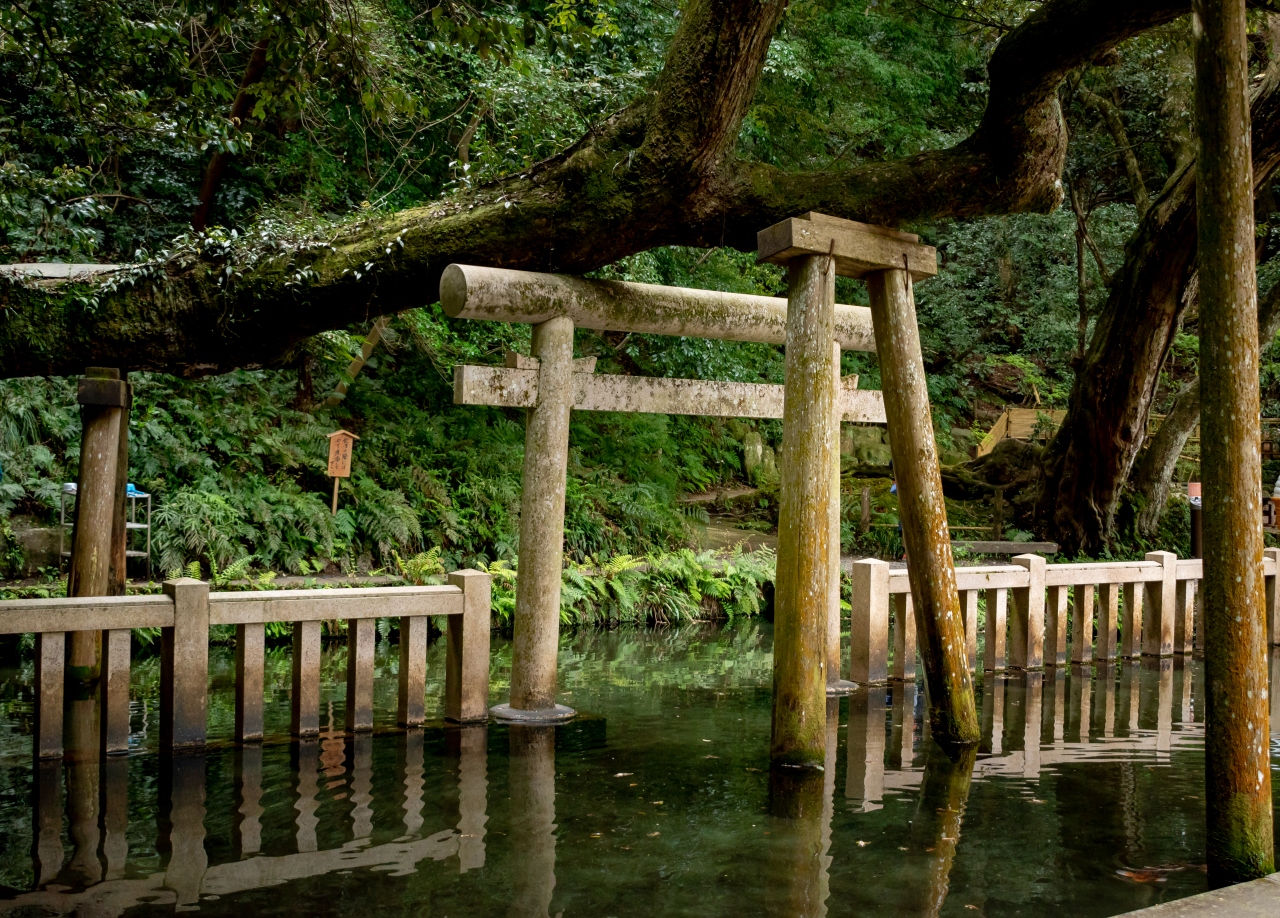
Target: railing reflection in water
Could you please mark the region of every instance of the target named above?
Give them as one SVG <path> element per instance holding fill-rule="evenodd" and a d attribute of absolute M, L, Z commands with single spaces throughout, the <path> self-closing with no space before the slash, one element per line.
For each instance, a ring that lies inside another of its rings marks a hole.
<path fill-rule="evenodd" d="M 159 758 L 157 849 L 163 869 L 141 876 L 128 874 L 129 758 L 37 763 L 32 796 L 34 890 L 0 902 L 3 914 L 29 908 L 55 914 L 117 915 L 140 903 L 185 908 L 203 900 L 361 868 L 399 876 L 415 872 L 423 862 L 455 860 L 458 873 L 484 868 L 489 857 L 489 729 L 485 724 L 450 728 L 445 735 L 448 793 L 456 793 L 456 818 L 430 824 L 425 814 L 428 760 L 421 728 L 399 738 L 396 765 L 396 804 L 374 797 L 376 737 L 342 732 L 330 707 L 326 732 L 290 745 L 292 853 L 264 854 L 264 836 L 280 838 L 279 830 L 264 828 L 264 747 L 250 743 L 224 754 L 234 768 L 230 838 L 235 849 L 224 863 L 210 863 L 205 829 L 224 802 L 207 798 L 207 756 L 198 754 Z M 912 850 L 928 854 L 924 878 L 899 891 L 902 914 L 937 915 L 943 907 L 962 838 L 970 782 L 996 776 L 1034 781 L 1057 765 L 1112 758 L 1167 760 L 1173 751 L 1203 742 L 1201 671 L 1180 659 L 1074 665 L 1018 674 L 987 674 L 980 684 L 983 733 L 980 747 L 954 762 L 929 741 L 922 694 L 912 682 L 858 690 L 847 698 L 847 731 L 840 729 L 841 700 L 829 702 L 825 771 L 770 774 L 768 806 L 771 833 L 762 905 L 768 914 L 816 917 L 827 913 L 832 864 L 846 835 L 832 841 L 842 763 L 845 811 L 868 813 L 882 808 L 886 794 L 908 792 L 916 800 L 909 834 Z M 498 892 L 515 916 L 549 916 L 555 895 L 557 844 L 555 727 L 508 727 L 507 835 L 499 856 L 510 886 Z M 343 799 L 346 841 L 332 847 L 332 817 L 322 803 Z M 393 815 L 404 834 L 375 845 Z M 1280 703 L 1273 692 L 1272 731 L 1280 733 Z M 91 734 L 96 720 L 90 709 L 76 713 Z M 1280 653 L 1271 657 L 1272 683 L 1280 683 Z M 846 759 L 837 761 L 843 731 Z M 271 802 L 278 819 L 287 804 Z"/>

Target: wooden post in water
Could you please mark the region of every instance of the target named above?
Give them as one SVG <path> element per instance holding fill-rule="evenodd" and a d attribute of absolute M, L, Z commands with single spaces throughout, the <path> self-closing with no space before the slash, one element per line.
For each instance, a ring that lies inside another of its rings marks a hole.
<path fill-rule="evenodd" d="M 828 542 L 829 564 L 826 676 L 826 690 L 828 695 L 847 694 L 855 688 L 855 684 L 841 678 L 841 588 L 842 582 L 841 559 L 841 464 L 840 435 L 844 410 L 839 394 L 842 387 L 841 364 L 841 348 L 838 342 L 832 342 L 833 374 L 831 452 L 831 495 L 828 509 L 830 530 Z M 834 303 L 834 284 L 832 296 Z"/>
<path fill-rule="evenodd" d="M 111 595 L 111 578 L 121 423 L 127 396 L 126 384 L 119 379 L 119 370 L 91 367 L 79 382 L 77 399 L 82 408 L 82 444 L 76 496 L 76 511 L 67 595 L 74 597 Z M 98 677 L 100 632 L 73 632 L 70 637 L 67 678 L 82 682 Z"/>
<path fill-rule="evenodd" d="M 898 491 L 904 546 L 910 559 L 909 576 L 914 597 L 918 639 L 928 692 L 931 730 L 934 739 L 946 748 L 978 742 L 979 726 L 966 654 L 965 637 L 953 561 L 915 309 L 911 276 L 904 258 L 904 267 L 872 273 L 867 279 Z"/>
<path fill-rule="evenodd" d="M 127 491 L 129 472 L 129 418 L 132 400 L 132 386 L 127 380 L 127 373 L 124 380 L 124 403 L 120 413 L 112 534 L 111 557 L 109 575 L 109 595 L 126 595 L 128 534 L 127 521 Z"/>
<path fill-rule="evenodd" d="M 493 708 L 497 718 L 533 722 L 554 722 L 567 719 L 575 713 L 570 707 L 556 704 L 558 638 L 563 551 L 563 530 L 570 414 L 573 402 L 573 320 L 557 316 L 533 327 L 532 356 L 539 361 L 537 404 L 527 412 L 525 456 L 522 479 L 519 570 L 514 618 L 514 639 L 510 703 Z"/>
<path fill-rule="evenodd" d="M 791 295 L 788 320 L 787 377 L 775 624 L 774 761 L 818 765 L 822 762 L 821 704 L 808 684 L 825 661 L 810 644 L 812 594 L 825 580 L 816 531 L 825 528 L 822 514 L 805 526 L 802 513 L 823 500 L 821 463 L 803 471 L 823 442 L 805 422 L 799 399 L 814 401 L 808 411 L 831 410 L 823 397 L 833 375 L 828 371 L 821 385 L 809 383 L 805 371 L 830 361 L 831 337 L 816 342 L 816 327 L 806 329 L 808 337 L 793 334 L 793 318 L 802 299 L 808 304 L 818 301 L 816 284 L 828 263 L 837 275 L 866 278 L 900 499 L 905 544 L 912 561 L 910 573 L 930 701 L 933 736 L 944 745 L 976 743 L 979 732 L 947 525 L 912 289 L 913 280 L 936 274 L 936 253 L 912 235 L 815 214 L 780 222 L 758 234 L 759 259 L 789 266 Z M 821 329 L 834 334 L 834 291 L 825 299 Z M 816 314 L 803 316 L 813 327 Z"/>
<path fill-rule="evenodd" d="M 1248 47 L 1245 0 L 1194 0 L 1192 21 L 1196 84 L 1198 249 L 1200 286 L 1205 657 L 1207 695 L 1206 742 L 1207 859 L 1210 884 L 1220 886 L 1264 876 L 1274 869 L 1273 803 L 1270 777 L 1268 689 L 1263 580 L 1263 538 L 1258 499 L 1261 478 L 1253 177 L 1250 146 Z"/>

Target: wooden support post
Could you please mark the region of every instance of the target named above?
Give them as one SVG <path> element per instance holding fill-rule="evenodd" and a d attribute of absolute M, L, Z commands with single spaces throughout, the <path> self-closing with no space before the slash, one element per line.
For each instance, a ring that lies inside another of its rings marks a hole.
<path fill-rule="evenodd" d="M 373 691 L 376 642 L 376 620 L 370 618 L 348 619 L 347 629 L 348 647 L 345 711 L 345 727 L 347 732 L 367 732 L 373 729 Z"/>
<path fill-rule="evenodd" d="M 871 509 L 870 490 L 869 486 L 863 486 L 861 494 L 861 507 L 859 528 L 859 532 L 864 535 L 870 530 L 871 516 Z"/>
<path fill-rule="evenodd" d="M 1173 652 L 1180 655 L 1192 653 L 1194 648 L 1196 589 L 1196 581 L 1189 579 L 1176 581 L 1174 612 Z"/>
<path fill-rule="evenodd" d="M 857 684 L 880 683 L 888 679 L 888 638 L 890 597 L 889 588 L 889 563 L 874 559 L 854 561 L 852 567 L 851 650 L 849 679 Z"/>
<path fill-rule="evenodd" d="M 994 491 L 993 504 L 993 517 L 992 538 L 995 542 L 1004 540 L 1004 494 L 1003 489 L 997 489 Z"/>
<path fill-rule="evenodd" d="M 62 632 L 42 632 L 35 635 L 35 701 L 33 739 L 34 758 L 39 759 L 61 758 L 63 754 L 64 678 L 66 646 L 66 634 Z"/>
<path fill-rule="evenodd" d="M 263 712 L 264 706 L 265 626 L 262 622 L 236 625 L 235 739 L 241 743 L 262 741 L 264 734 Z"/>
<path fill-rule="evenodd" d="M 899 497 L 904 544 L 911 561 L 909 570 L 920 632 L 920 645 L 929 692 L 932 736 L 945 746 L 973 743 L 979 740 L 979 724 L 965 652 L 964 633 L 930 409 L 910 275 L 907 270 L 895 269 L 870 274 L 867 279 Z"/>
<path fill-rule="evenodd" d="M 296 737 L 315 737 L 319 731 L 321 640 L 321 623 L 317 621 L 300 621 L 293 624 L 291 675 L 292 690 L 291 707 L 291 732 Z"/>
<path fill-rule="evenodd" d="M 121 421 L 127 397 L 126 384 L 120 379 L 118 370 L 91 367 L 79 382 L 78 401 L 82 408 L 82 439 L 68 589 L 68 597 L 111 595 L 112 542 L 115 514 Z M 72 680 L 85 681 L 98 677 L 99 632 L 76 632 L 71 634 L 67 676 Z"/>
<path fill-rule="evenodd" d="M 1121 624 L 1121 655 L 1128 660 L 1142 655 L 1143 607 L 1146 592 L 1146 585 L 1142 583 L 1127 583 L 1122 585 L 1123 601 Z"/>
<path fill-rule="evenodd" d="M 428 619 L 424 616 L 401 617 L 399 630 L 398 724 L 404 727 L 420 726 L 425 719 L 426 643 Z"/>
<path fill-rule="evenodd" d="M 1070 587 L 1063 585 L 1048 586 L 1045 616 L 1044 660 L 1047 665 L 1062 666 L 1066 663 L 1067 631 L 1069 616 Z"/>
<path fill-rule="evenodd" d="M 1098 586 L 1098 597 L 1096 627 L 1097 633 L 1095 658 L 1104 661 L 1116 660 L 1118 653 L 1119 604 L 1120 584 L 1105 583 Z"/>
<path fill-rule="evenodd" d="M 1013 557 L 1013 563 L 1027 568 L 1029 573 L 1029 583 L 1027 588 L 1017 588 L 1013 590 L 1014 610 L 1010 622 L 1009 636 L 1010 646 L 1010 666 L 1020 670 L 1035 670 L 1043 667 L 1045 584 L 1047 562 L 1041 555 L 1025 554 Z"/>
<path fill-rule="evenodd" d="M 1197 202 L 1203 497 L 1203 529 L 1207 696 L 1205 750 L 1208 879 L 1213 887 L 1259 878 L 1274 871 L 1273 800 L 1267 731 L 1268 705 L 1262 523 L 1258 508 L 1261 477 L 1259 363 L 1255 253 L 1254 175 L 1250 149 L 1250 107 L 1249 42 L 1245 0 L 1193 0 L 1192 30 L 1195 77 L 1194 135 L 1197 139 Z"/>
<path fill-rule="evenodd" d="M 130 728 L 129 696 L 131 661 L 131 629 L 111 629 L 103 633 L 100 713 L 101 717 L 100 736 L 103 756 L 127 753 Z"/>
<path fill-rule="evenodd" d="M 189 577 L 163 582 L 164 593 L 172 599 L 174 607 L 174 627 L 162 629 L 161 666 L 161 748 L 167 750 L 203 748 L 206 738 L 206 713 L 208 684 L 209 584 Z"/>
<path fill-rule="evenodd" d="M 828 257 L 808 255 L 793 259 L 788 267 L 789 281 L 785 393 L 779 503 L 779 526 L 775 605 L 773 698 L 771 758 L 775 764 L 818 768 L 825 762 L 828 625 L 830 606 L 832 451 L 838 451 L 838 438 L 832 436 L 835 405 L 835 371 L 833 367 L 834 314 L 834 260 Z"/>
<path fill-rule="evenodd" d="M 127 515 L 127 490 L 129 474 L 129 421 L 132 399 L 132 388 L 125 373 L 125 403 L 121 410 L 118 441 L 112 534 L 111 557 L 109 573 L 109 595 L 125 595 L 127 579 L 128 522 Z"/>
<path fill-rule="evenodd" d="M 1006 669 L 1007 655 L 1007 591 L 1003 589 L 989 589 L 985 591 L 986 605 L 984 661 L 984 670 L 991 672 L 1002 672 Z"/>
<path fill-rule="evenodd" d="M 445 692 L 445 715 L 448 720 L 463 723 L 486 721 L 488 716 L 491 609 L 491 577 L 477 570 L 461 570 L 449 574 L 449 582 L 463 591 L 463 614 L 448 617 Z"/>
<path fill-rule="evenodd" d="M 520 526 L 520 559 L 515 611 L 510 702 L 493 710 L 500 720 L 512 712 L 522 720 L 562 720 L 573 715 L 572 709 L 556 704 L 557 664 L 563 548 L 564 507 L 568 453 L 569 422 L 573 396 L 572 376 L 574 324 L 570 318 L 555 317 L 533 327 L 532 356 L 539 360 L 537 405 L 527 411 Z"/>
<path fill-rule="evenodd" d="M 1270 646 L 1280 645 L 1280 615 L 1277 615 L 1277 599 L 1280 595 L 1280 548 L 1265 548 L 1264 558 L 1271 559 L 1276 574 L 1266 579 L 1265 603 L 1266 607 L 1266 621 L 1265 625 L 1266 643 Z M 1197 620 L 1196 649 L 1203 651 L 1203 629 L 1199 620 Z M 1201 611 L 1202 599 L 1197 604 L 1197 611 Z M 1280 690 L 1276 694 L 1280 697 Z"/>
<path fill-rule="evenodd" d="M 892 681 L 914 682 L 916 673 L 916 660 L 918 641 L 912 593 L 900 593 L 893 596 L 895 601 L 894 618 L 894 654 L 891 676 Z"/>
<path fill-rule="evenodd" d="M 1076 584 L 1073 589 L 1073 599 L 1071 617 L 1071 662 L 1075 664 L 1083 664 L 1091 662 L 1093 658 L 1095 585 L 1091 584 Z"/>
<path fill-rule="evenodd" d="M 965 638 L 966 654 L 969 670 L 973 673 L 977 668 L 977 641 L 979 594 L 979 590 L 967 590 L 960 593 L 960 597 L 963 619 L 965 627 Z"/>
<path fill-rule="evenodd" d="M 829 519 L 830 531 L 828 539 L 829 561 L 828 617 L 827 622 L 826 691 L 829 696 L 846 694 L 856 686 L 842 677 L 841 654 L 841 589 L 842 583 L 841 556 L 841 453 L 839 449 L 843 410 L 837 395 L 842 388 L 840 344 L 836 341 L 833 346 L 833 404 L 831 442 L 831 494 L 829 500 Z"/>
<path fill-rule="evenodd" d="M 1161 564 L 1162 579 L 1145 583 L 1144 616 L 1142 654 L 1149 656 L 1169 656 L 1173 654 L 1174 612 L 1176 593 L 1176 554 L 1166 551 L 1155 551 L 1146 553 L 1145 559 Z M 1208 570 L 1210 562 L 1206 562 L 1204 569 Z"/>

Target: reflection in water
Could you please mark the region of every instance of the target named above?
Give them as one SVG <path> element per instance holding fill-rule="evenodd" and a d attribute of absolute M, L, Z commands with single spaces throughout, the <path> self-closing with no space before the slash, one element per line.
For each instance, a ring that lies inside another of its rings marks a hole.
<path fill-rule="evenodd" d="M 508 914 L 514 918 L 544 918 L 548 915 L 555 884 L 556 829 L 555 820 L 555 727 L 512 725 L 509 729 L 510 757 L 509 773 L 513 859 L 512 901 Z"/>
<path fill-rule="evenodd" d="M 825 914 L 822 847 L 825 803 L 825 783 L 823 771 L 811 768 L 774 767 L 769 773 L 769 822 L 771 834 L 765 877 L 765 914 L 798 918 L 814 918 Z"/>
<path fill-rule="evenodd" d="M 352 824 L 351 832 L 353 841 L 366 841 L 372 836 L 374 811 L 372 806 L 373 798 L 372 752 L 373 736 L 367 732 L 354 733 L 350 738 L 351 748 L 351 770 L 352 774 L 350 799 L 353 805 L 351 816 Z"/>
<path fill-rule="evenodd" d="M 1004 702 L 1005 680 L 1002 676 L 989 672 L 983 674 L 982 691 L 982 715 L 980 751 L 994 755 L 1002 754 L 1004 723 Z"/>
<path fill-rule="evenodd" d="M 407 840 L 418 836 L 423 826 L 424 750 L 424 733 L 422 728 L 415 727 L 406 731 L 403 747 L 404 751 L 403 779 L 404 797 L 403 805 L 405 833 L 403 839 Z"/>
<path fill-rule="evenodd" d="M 208 863 L 204 842 L 206 760 L 203 754 L 186 754 L 166 757 L 161 763 L 160 778 L 160 821 L 157 848 L 165 865 L 164 886 L 173 891 L 175 904 L 179 906 L 195 904 L 199 898 L 202 880 Z"/>
<path fill-rule="evenodd" d="M 881 800 L 884 794 L 886 709 L 884 687 L 858 688 L 849 695 L 846 786 L 845 795 L 857 812 L 873 812 L 882 808 Z"/>
<path fill-rule="evenodd" d="M 457 743 L 459 800 L 459 867 L 461 872 L 485 867 L 485 838 L 487 818 L 487 758 L 488 728 L 486 724 L 472 724 L 450 732 L 450 741 Z"/>
<path fill-rule="evenodd" d="M 913 762 L 914 749 L 916 683 L 895 681 L 891 684 L 891 701 L 892 723 L 889 765 L 894 768 L 910 768 Z"/>
<path fill-rule="evenodd" d="M 235 775 L 238 803 L 235 830 L 236 843 L 240 857 L 245 858 L 256 854 L 261 850 L 262 818 L 264 811 L 261 801 L 263 795 L 262 782 L 263 747 L 257 742 L 240 746 L 235 752 Z"/>
<path fill-rule="evenodd" d="M 53 881 L 61 870 L 65 855 L 62 837 L 63 815 L 62 787 L 63 783 L 63 766 L 61 761 L 40 760 L 34 766 L 32 798 L 34 811 L 32 820 L 33 830 L 33 850 L 34 874 L 37 887 L 41 887 Z"/>
<path fill-rule="evenodd" d="M 954 760 L 936 743 L 930 743 L 925 751 L 924 775 L 912 823 L 912 849 L 929 853 L 929 866 L 926 884 L 908 884 L 906 915 L 934 918 L 940 914 L 949 889 L 951 871 L 960 837 L 963 817 L 970 790 L 978 749 L 973 745 L 959 752 Z"/>
<path fill-rule="evenodd" d="M 319 820 L 316 814 L 320 804 L 316 797 L 319 790 L 320 747 L 318 738 L 307 738 L 293 744 L 292 750 L 294 755 L 293 768 L 297 778 L 296 792 L 297 798 L 294 807 L 298 814 L 296 818 L 296 848 L 299 853 L 315 852 L 318 847 L 316 831 Z"/>
<path fill-rule="evenodd" d="M 128 825 L 128 778 L 129 762 L 124 756 L 111 756 L 103 761 L 100 767 L 101 795 L 102 849 L 103 879 L 114 880 L 124 876 L 129 852 L 127 833 Z"/>

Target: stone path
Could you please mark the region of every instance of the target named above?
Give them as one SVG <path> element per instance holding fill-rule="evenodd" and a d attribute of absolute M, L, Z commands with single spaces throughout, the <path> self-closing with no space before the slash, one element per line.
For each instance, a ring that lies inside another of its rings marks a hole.
<path fill-rule="evenodd" d="M 1198 895 L 1128 913 L 1120 918 L 1208 918 L 1273 918 L 1280 914 L 1280 872 L 1265 878 L 1239 885 Z"/>

